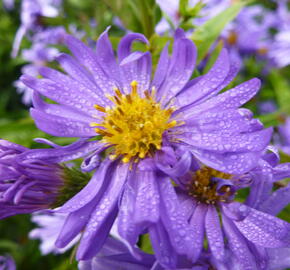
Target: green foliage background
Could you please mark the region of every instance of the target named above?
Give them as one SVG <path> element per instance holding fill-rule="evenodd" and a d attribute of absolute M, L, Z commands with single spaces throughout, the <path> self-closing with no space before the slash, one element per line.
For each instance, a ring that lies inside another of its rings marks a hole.
<path fill-rule="evenodd" d="M 153 63 L 156 65 L 161 49 L 168 41 L 172 41 L 172 37 L 166 36 L 161 37 L 154 33 L 155 26 L 162 16 L 161 11 L 154 0 L 64 0 L 63 11 L 60 17 L 54 18 L 43 18 L 43 22 L 47 25 L 64 25 L 69 32 L 69 24 L 75 24 L 79 30 L 85 31 L 87 37 L 96 40 L 98 36 L 107 26 L 111 25 L 110 35 L 112 43 L 116 47 L 122 35 L 126 33 L 126 29 L 142 33 L 151 41 L 149 49 L 153 55 Z M 13 82 L 18 79 L 21 73 L 21 67 L 26 63 L 19 57 L 14 59 L 10 57 L 13 40 L 20 23 L 19 15 L 20 1 L 16 1 L 15 8 L 11 11 L 5 10 L 1 1 L 0 6 L 0 137 L 31 148 L 44 147 L 33 141 L 37 136 L 52 139 L 52 137 L 38 130 L 29 116 L 29 108 L 22 104 L 20 95 L 16 93 Z M 39 251 L 39 241 L 28 239 L 28 233 L 34 226 L 30 221 L 30 215 L 25 215 L 9 218 L 0 222 L 0 254 L 10 253 L 15 259 L 20 270 L 36 269 L 53 270 L 77 269 L 76 261 L 70 259 L 72 250 L 63 255 L 54 255 L 42 256 Z M 279 70 L 272 70 L 268 76 L 263 76 L 262 71 L 264 63 L 258 63 L 253 57 L 246 60 L 244 68 L 232 84 L 236 84 L 253 77 L 262 77 L 263 85 L 261 93 L 247 105 L 267 126 L 281 124 L 290 113 L 290 88 L 289 84 L 290 74 L 290 67 Z M 198 62 L 203 60 L 223 29 L 239 12 L 247 2 L 243 1 L 236 1 L 236 4 L 195 30 L 191 37 L 195 42 L 198 48 Z M 186 30 L 193 28 L 190 20 L 197 15 L 201 6 L 196 6 L 194 10 L 187 7 L 187 1 L 180 0 L 181 26 Z M 262 100 L 275 100 L 278 105 L 278 110 L 272 114 L 258 116 L 257 106 Z M 213 52 L 203 72 L 208 70 L 224 44 L 219 43 Z M 144 250 L 151 251 L 147 236 L 139 241 Z M 63 145 L 71 142 L 75 139 L 53 138 L 55 142 Z M 284 211 L 280 216 L 290 222 L 289 211 Z M 31 44 L 26 38 L 22 43 L 21 48 L 29 48 Z M 289 156 L 282 154 L 283 161 L 290 161 Z M 116 16 L 122 23 L 123 27 L 117 24 L 115 20 Z M 258 1 L 258 3 L 268 5 L 267 1 Z M 200 75 L 196 70 L 194 76 Z M 242 194 L 241 199 L 247 195 Z M 92 28 L 92 20 L 95 26 Z"/>

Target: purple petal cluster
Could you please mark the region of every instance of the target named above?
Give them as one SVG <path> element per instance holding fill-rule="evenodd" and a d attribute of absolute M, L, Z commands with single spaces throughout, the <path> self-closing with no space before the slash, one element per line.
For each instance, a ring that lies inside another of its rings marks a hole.
<path fill-rule="evenodd" d="M 169 54 L 167 45 L 162 52 L 154 75 L 151 79 L 151 57 L 150 52 L 132 51 L 132 44 L 136 41 L 148 44 L 147 40 L 143 35 L 135 33 L 127 35 L 120 41 L 117 52 L 117 62 L 106 30 L 97 41 L 95 52 L 73 36 L 65 36 L 64 41 L 74 56 L 63 54 L 56 58 L 64 72 L 45 67 L 40 69 L 41 79 L 25 75 L 20 80 L 35 91 L 34 106 L 30 111 L 39 129 L 55 136 L 80 137 L 94 143 L 94 148 L 88 148 L 88 156 L 82 166 L 87 170 L 97 169 L 88 185 L 58 210 L 69 215 L 55 244 L 60 248 L 64 247 L 82 231 L 83 233 L 77 253 L 77 259 L 82 260 L 92 259 L 102 247 L 116 218 L 120 235 L 126 240 L 132 253 L 136 255 L 135 248 L 139 235 L 148 229 L 157 258 L 164 267 L 175 267 L 179 254 L 189 258 L 198 257 L 194 243 L 196 235 L 196 230 L 187 224 L 187 210 L 180 208 L 179 201 L 170 179 L 182 175 L 190 169 L 192 160 L 202 162 L 208 166 L 232 174 L 242 174 L 255 167 L 270 139 L 272 130 L 264 129 L 260 122 L 252 118 L 252 113 L 248 110 L 239 108 L 256 94 L 260 86 L 260 80 L 253 79 L 220 94 L 218 93 L 232 81 L 238 70 L 238 64 L 230 62 L 228 52 L 224 49 L 208 73 L 200 77 L 190 80 L 195 65 L 196 49 L 193 43 L 185 37 L 183 31 L 178 30 L 175 35 L 172 55 Z M 146 134 L 137 141 L 131 139 L 136 129 L 147 129 L 151 137 Z M 116 136 L 123 136 L 124 130 L 128 132 L 122 144 L 112 142 Z M 99 155 L 109 149 L 112 153 L 100 162 Z M 42 101 L 40 95 L 53 100 L 58 104 L 49 104 Z M 127 128 L 127 121 L 119 121 L 123 117 L 130 117 L 133 126 Z M 160 239 L 166 239 L 169 248 L 160 248 Z M 160 140 L 155 131 L 160 126 L 165 128 L 160 131 Z M 93 139 L 98 133 L 103 138 L 99 141 Z M 102 125 L 95 122 L 101 119 L 105 120 Z M 130 112 L 131 108 L 137 108 L 134 114 Z M 135 114 L 141 116 L 135 121 Z M 147 118 L 139 123 L 140 118 Z M 152 130 L 151 125 L 157 125 Z M 123 148 L 127 143 L 129 148 Z"/>
<path fill-rule="evenodd" d="M 58 195 L 59 188 L 63 185 L 62 174 L 62 169 L 58 164 L 46 162 L 45 160 L 41 160 L 37 150 L 31 150 L 16 144 L 4 140 L 0 140 L 0 206 L 1 204 L 0 217 L 3 218 L 18 214 L 31 213 L 38 210 L 50 208 Z M 33 156 L 33 158 L 29 158 L 29 156 Z"/>

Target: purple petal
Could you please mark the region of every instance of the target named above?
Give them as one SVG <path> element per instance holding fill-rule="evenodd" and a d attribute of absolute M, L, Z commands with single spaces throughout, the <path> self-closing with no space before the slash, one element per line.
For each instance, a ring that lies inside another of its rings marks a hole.
<path fill-rule="evenodd" d="M 203 75 L 197 83 L 190 87 L 182 91 L 177 97 L 177 101 L 180 106 L 185 106 L 197 101 L 201 99 L 209 96 L 212 92 L 216 93 L 216 88 L 223 83 L 227 76 L 229 72 L 230 65 L 229 61 L 229 57 L 227 52 L 224 48 L 221 52 L 215 63 L 206 75 Z"/>
<path fill-rule="evenodd" d="M 186 151 L 180 159 L 175 165 L 171 166 L 167 166 L 161 163 L 164 162 L 164 159 L 159 161 L 157 159 L 156 165 L 158 168 L 166 174 L 172 177 L 178 177 L 184 175 L 189 169 L 191 165 L 192 156 L 190 152 Z M 155 156 L 158 158 L 158 155 Z"/>
<path fill-rule="evenodd" d="M 205 219 L 205 225 L 207 238 L 210 250 L 214 257 L 218 260 L 222 260 L 225 258 L 224 237 L 221 228 L 220 220 L 217 212 L 214 206 L 208 206 L 208 208 Z"/>
<path fill-rule="evenodd" d="M 137 188 L 137 192 L 135 209 L 134 220 L 137 223 L 142 223 L 146 222 L 153 223 L 158 221 L 159 217 L 159 193 L 157 183 L 156 185 L 157 178 L 154 171 L 143 170 L 137 170 L 134 177 L 136 182 Z"/>
<path fill-rule="evenodd" d="M 250 270 L 257 269 L 257 267 L 254 259 L 248 247 L 245 239 L 238 230 L 232 222 L 224 215 L 223 216 L 223 225 L 224 231 L 228 240 L 228 242 L 230 249 L 241 265 L 241 269 L 246 270 Z"/>
<path fill-rule="evenodd" d="M 205 215 L 206 217 L 208 207 L 207 206 L 203 204 L 198 204 L 200 205 L 197 205 L 193 214 L 190 220 L 190 224 L 194 234 L 194 239 L 192 243 L 192 245 L 194 249 L 194 254 L 191 258 L 192 262 L 196 262 L 200 255 L 203 247 L 204 239 Z"/>
<path fill-rule="evenodd" d="M 140 232 L 143 228 L 141 228 L 137 227 L 133 219 L 132 221 L 132 216 L 133 218 L 135 213 L 136 193 L 135 183 L 134 180 L 133 175 L 130 175 L 125 185 L 121 200 L 119 213 L 118 218 L 118 231 L 121 237 L 127 241 L 132 247 L 137 243 L 139 234 Z M 130 252 L 134 253 L 133 247 Z"/>
<path fill-rule="evenodd" d="M 166 78 L 170 62 L 170 58 L 168 52 L 168 44 L 167 44 L 162 51 L 160 56 L 159 61 L 157 66 L 152 84 L 156 89 L 160 89 L 159 88 Z"/>
<path fill-rule="evenodd" d="M 84 122 L 64 117 L 47 114 L 39 110 L 31 109 L 30 111 L 31 115 L 39 129 L 47 133 L 55 136 L 72 137 L 91 137 L 97 135 L 93 128 L 90 127 L 88 122 Z"/>
<path fill-rule="evenodd" d="M 81 239 L 77 252 L 76 257 L 77 260 L 86 260 L 91 259 L 100 251 L 109 235 L 109 233 L 117 215 L 117 207 L 115 203 L 114 207 L 110 208 L 106 214 L 101 214 L 98 216 L 103 215 L 101 219 L 96 218 L 96 211 L 100 211 L 100 209 L 94 211 L 89 222 L 86 227 L 82 238 Z"/>
<path fill-rule="evenodd" d="M 255 244 L 268 248 L 274 248 L 285 247 L 289 246 L 290 242 L 290 224 L 276 217 L 259 211 L 241 204 L 235 203 L 238 207 L 237 211 L 241 212 L 246 217 L 241 220 L 234 220 L 233 222 L 242 233 L 247 239 Z"/>
<path fill-rule="evenodd" d="M 84 113 L 76 110 L 68 106 L 64 105 L 50 104 L 43 101 L 38 93 L 34 93 L 33 98 L 33 102 L 34 108 L 45 113 L 49 115 L 61 116 L 66 118 L 84 122 L 88 123 L 95 122 L 95 118 L 91 117 Z"/>
<path fill-rule="evenodd" d="M 158 223 L 155 225 L 150 227 L 149 230 L 150 239 L 153 247 L 154 251 L 159 263 L 166 269 L 175 269 L 176 267 L 177 260 L 177 256 L 174 249 L 171 244 L 169 240 L 169 236 L 166 231 L 163 224 L 162 223 Z"/>
<path fill-rule="evenodd" d="M 121 82 L 119 68 L 117 64 L 112 46 L 108 36 L 109 27 L 107 27 L 107 28 L 100 36 L 97 41 L 96 48 L 96 52 L 98 59 L 98 61 L 107 74 L 111 74 L 112 77 L 117 79 L 118 82 Z"/>
<path fill-rule="evenodd" d="M 194 240 L 194 234 L 193 230 L 189 227 L 187 219 L 188 215 L 186 211 L 183 212 L 181 208 L 176 194 L 172 184 L 168 178 L 160 178 L 156 181 L 159 185 L 159 190 L 161 198 L 163 208 L 161 212 L 161 218 L 166 227 L 173 246 L 177 253 L 186 255 L 190 258 L 193 254 L 193 248 L 192 244 Z"/>
<path fill-rule="evenodd" d="M 289 185 L 283 188 L 280 188 L 272 193 L 267 200 L 261 202 L 261 204 L 259 206 L 259 210 L 275 216 L 276 215 L 280 213 L 290 202 L 290 187 Z"/>
<path fill-rule="evenodd" d="M 103 92 L 101 88 L 100 90 L 95 83 L 94 78 L 85 68 L 80 65 L 79 64 L 74 58 L 69 55 L 63 53 L 63 54 L 59 55 L 56 59 L 64 70 L 70 75 L 71 80 L 77 80 L 79 83 L 84 85 L 92 95 L 96 96 L 100 98 L 103 96 Z M 46 72 L 47 71 L 43 70 L 42 72 L 45 76 Z M 53 80 L 53 78 L 49 77 L 50 78 Z"/>
<path fill-rule="evenodd" d="M 202 113 L 209 110 L 215 111 L 219 111 L 229 109 L 234 109 L 239 107 L 244 104 L 248 101 L 254 96 L 255 96 L 259 89 L 261 84 L 260 80 L 256 78 L 252 78 L 254 79 L 249 80 L 223 93 L 211 98 L 203 103 L 188 107 L 188 111 L 191 115 L 193 109 L 196 114 Z"/>
<path fill-rule="evenodd" d="M 28 160 L 44 160 L 47 162 L 55 163 L 59 163 L 76 159 L 85 156 L 88 152 L 93 151 L 99 148 L 103 147 L 103 145 L 96 141 L 94 143 L 93 141 L 89 142 L 85 140 L 80 140 L 67 146 L 57 146 L 57 148 L 51 149 L 36 149 L 28 151 L 18 156 L 17 161 L 19 163 L 23 163 Z"/>
<path fill-rule="evenodd" d="M 113 222 L 117 213 L 117 209 L 116 209 L 119 196 L 122 189 L 127 178 L 128 170 L 128 164 L 119 164 L 115 171 L 110 183 L 107 188 L 104 192 L 99 202 L 96 206 L 86 227 L 82 238 L 80 244 L 77 254 L 77 259 L 89 259 L 95 255 L 102 246 L 111 228 Z"/>
<path fill-rule="evenodd" d="M 196 48 L 192 41 L 185 38 L 176 38 L 174 44 L 173 49 L 173 53 L 167 73 L 167 77 L 166 78 L 159 89 L 157 89 L 157 99 L 161 100 L 164 105 L 179 92 L 186 84 L 190 78 L 195 65 L 196 59 Z"/>
<path fill-rule="evenodd" d="M 194 156 L 206 165 L 220 171 L 226 172 L 232 174 L 242 174 L 247 172 L 257 166 L 257 163 L 261 155 L 261 152 L 253 152 L 237 153 L 233 153 L 227 152 L 223 154 L 215 153 L 211 151 L 203 150 L 192 150 Z"/>
<path fill-rule="evenodd" d="M 213 132 L 209 133 L 191 133 L 187 132 L 179 136 L 181 137 L 183 142 L 188 144 L 199 149 L 222 153 L 227 152 L 240 152 L 255 151 L 255 152 L 264 150 L 268 144 L 271 138 L 272 133 L 272 129 L 263 129 L 265 130 L 250 133 L 240 134 L 228 134 L 223 130 Z"/>
<path fill-rule="evenodd" d="M 118 46 L 118 50 L 117 54 L 118 54 L 119 63 L 125 58 L 132 52 L 131 49 L 133 42 L 137 41 L 148 44 L 149 43 L 145 36 L 141 34 L 137 33 L 132 33 L 128 34 L 122 38 Z"/>
<path fill-rule="evenodd" d="M 137 81 L 138 85 L 138 88 L 139 92 L 144 93 L 142 92 L 149 89 L 150 80 L 151 76 L 151 65 L 152 67 L 151 58 L 151 54 L 148 52 L 144 53 L 138 52 L 133 52 L 125 58 L 124 58 L 120 64 L 121 76 L 122 76 L 123 84 L 123 90 L 127 92 L 127 93 L 131 92 L 128 90 L 132 87 L 130 85 L 132 81 Z"/>
<path fill-rule="evenodd" d="M 97 195 L 101 196 L 108 185 L 109 184 L 107 179 L 108 179 L 114 169 L 115 164 L 109 159 L 105 159 L 102 163 L 89 182 L 82 190 L 63 205 L 58 211 L 61 212 L 73 212 L 81 208 L 92 201 L 92 200 L 97 201 L 96 197 Z"/>
<path fill-rule="evenodd" d="M 257 120 L 252 118 L 251 113 L 245 109 L 228 109 L 230 110 L 216 111 L 208 111 L 201 114 L 197 114 L 193 111 L 192 115 L 187 114 L 186 118 L 182 119 L 186 122 L 186 125 L 176 128 L 177 130 L 193 132 L 208 132 L 221 131 L 227 134 L 232 133 L 238 133 L 255 131 L 263 129 L 263 125 Z"/>
<path fill-rule="evenodd" d="M 78 61 L 90 71 L 94 78 L 95 82 L 98 86 L 104 93 L 113 94 L 113 88 L 118 85 L 117 78 L 113 78 L 111 75 L 106 73 L 102 68 L 98 62 L 97 55 L 87 46 L 79 40 L 71 36 L 66 35 L 65 39 L 65 43 L 70 50 L 74 55 Z"/>
<path fill-rule="evenodd" d="M 89 220 L 94 208 L 96 203 L 95 201 L 91 201 L 83 207 L 73 212 L 69 213 L 61 230 L 60 234 L 59 234 L 55 244 L 57 248 L 63 248 L 67 246 L 85 227 Z"/>

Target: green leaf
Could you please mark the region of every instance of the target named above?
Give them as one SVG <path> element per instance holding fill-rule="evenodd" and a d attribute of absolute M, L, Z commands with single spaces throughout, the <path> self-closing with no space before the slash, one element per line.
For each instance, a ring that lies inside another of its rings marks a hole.
<path fill-rule="evenodd" d="M 210 55 L 210 56 L 203 71 L 204 74 L 208 72 L 211 67 L 212 67 L 221 51 L 224 45 L 222 40 L 221 39 L 218 43 L 218 44 Z"/>
<path fill-rule="evenodd" d="M 269 79 L 273 87 L 280 110 L 283 113 L 289 114 L 290 112 L 289 103 L 290 105 L 290 96 L 289 83 L 287 79 L 280 74 L 279 70 L 274 70 L 274 69 L 270 72 L 269 77 Z"/>
<path fill-rule="evenodd" d="M 217 39 L 222 31 L 228 23 L 232 21 L 238 14 L 246 2 L 238 2 L 233 4 L 228 8 L 216 16 L 212 18 L 196 29 L 192 36 L 192 40 L 194 41 L 197 46 L 198 50 L 198 58 L 197 63 L 200 63 L 201 61 L 206 55 L 213 44 Z"/>

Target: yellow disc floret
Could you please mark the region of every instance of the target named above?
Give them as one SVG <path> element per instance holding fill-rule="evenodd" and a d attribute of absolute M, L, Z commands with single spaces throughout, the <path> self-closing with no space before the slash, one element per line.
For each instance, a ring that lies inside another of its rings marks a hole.
<path fill-rule="evenodd" d="M 192 180 L 188 186 L 188 191 L 190 195 L 194 197 L 200 202 L 208 204 L 214 204 L 220 201 L 222 202 L 226 202 L 228 198 L 232 195 L 231 190 L 229 186 L 223 186 L 221 192 L 224 194 L 217 194 L 217 183 L 211 180 L 215 177 L 225 179 L 231 179 L 232 177 L 231 175 L 224 173 L 208 167 L 204 167 L 192 174 Z"/>
<path fill-rule="evenodd" d="M 163 109 L 160 103 L 155 101 L 154 92 L 144 91 L 142 97 L 137 90 L 137 82 L 133 81 L 131 84 L 131 92 L 126 95 L 122 94 L 120 90 L 116 88 L 114 96 L 107 97 L 114 103 L 114 106 L 109 108 L 105 108 L 95 104 L 96 109 L 104 113 L 103 120 L 99 123 L 91 123 L 91 126 L 96 127 L 94 130 L 102 136 L 102 141 L 109 145 L 113 146 L 113 151 L 112 158 L 122 157 L 123 162 L 136 161 L 154 153 L 155 150 L 161 148 L 162 144 L 163 135 L 165 131 L 175 126 L 176 122 L 175 120 L 171 121 L 170 119 L 173 109 Z"/>

